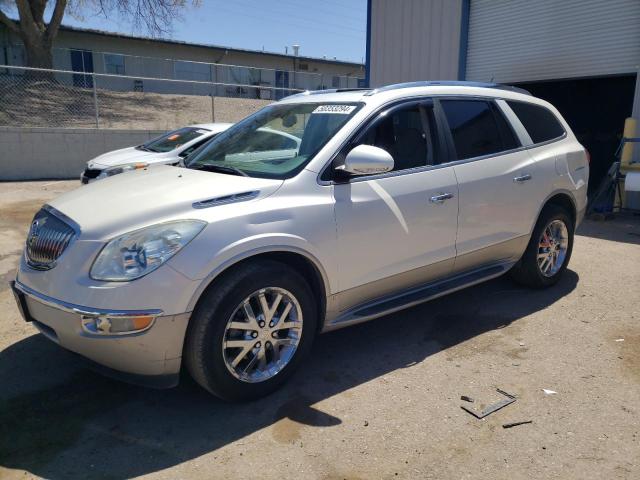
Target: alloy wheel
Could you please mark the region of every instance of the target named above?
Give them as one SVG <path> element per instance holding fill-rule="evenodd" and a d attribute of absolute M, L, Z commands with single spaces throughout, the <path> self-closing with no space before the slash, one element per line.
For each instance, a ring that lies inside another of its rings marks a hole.
<path fill-rule="evenodd" d="M 567 227 L 563 221 L 559 220 L 554 220 L 546 226 L 541 235 L 538 246 L 537 262 L 540 272 L 546 277 L 552 277 L 561 269 L 565 261 L 569 243 L 569 236 Z"/>
<path fill-rule="evenodd" d="M 227 368 L 238 380 L 251 383 L 261 382 L 270 379 L 280 372 L 292 359 L 301 340 L 303 321 L 302 310 L 294 295 L 285 289 L 274 287 L 267 287 L 252 293 L 237 306 L 227 323 L 224 334 L 222 348 L 224 361 Z"/>

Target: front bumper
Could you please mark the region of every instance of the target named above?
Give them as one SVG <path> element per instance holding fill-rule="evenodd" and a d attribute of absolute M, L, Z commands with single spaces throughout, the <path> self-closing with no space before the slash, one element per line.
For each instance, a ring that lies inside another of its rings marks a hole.
<path fill-rule="evenodd" d="M 183 342 L 190 314 L 163 316 L 161 310 L 121 311 L 89 308 L 58 300 L 40 293 L 15 280 L 11 285 L 19 308 L 25 320 L 31 322 L 43 335 L 61 346 L 86 358 L 100 366 L 99 371 L 128 382 L 157 387 L 169 387 L 178 384 Z M 111 335 L 89 333 L 82 326 L 82 320 L 91 317 L 133 316 L 134 315 L 151 315 L 156 318 L 151 327 L 138 333 Z"/>

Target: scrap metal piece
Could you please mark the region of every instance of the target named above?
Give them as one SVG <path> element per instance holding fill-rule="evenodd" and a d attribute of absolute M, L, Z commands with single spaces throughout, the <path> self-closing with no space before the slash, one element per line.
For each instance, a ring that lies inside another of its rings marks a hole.
<path fill-rule="evenodd" d="M 526 420 L 528 421 L 523 421 L 515 422 L 504 424 L 501 426 L 505 429 L 506 429 L 521 425 L 527 424 L 531 424 L 532 422 L 532 420 Z"/>
<path fill-rule="evenodd" d="M 491 405 L 479 412 L 465 406 L 461 405 L 461 408 L 476 417 L 476 418 L 481 419 L 495 412 L 516 401 L 516 396 L 510 394 L 500 389 L 496 389 L 498 393 L 499 393 L 507 397 L 505 400 L 502 400 Z"/>
<path fill-rule="evenodd" d="M 464 395 L 460 396 L 461 400 L 471 403 L 475 402 L 473 401 L 475 400 L 471 397 Z"/>

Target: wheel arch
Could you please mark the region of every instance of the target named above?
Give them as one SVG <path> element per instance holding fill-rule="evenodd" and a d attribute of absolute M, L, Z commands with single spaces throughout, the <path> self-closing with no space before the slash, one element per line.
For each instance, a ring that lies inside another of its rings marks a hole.
<path fill-rule="evenodd" d="M 220 266 L 203 280 L 189 302 L 189 311 L 193 311 L 208 289 L 229 273 L 245 264 L 259 260 L 274 260 L 289 266 L 302 274 L 308 281 L 317 301 L 318 315 L 318 328 L 321 328 L 326 311 L 327 292 L 329 291 L 329 286 L 327 274 L 321 264 L 314 256 L 307 252 L 291 246 L 272 246 L 267 248 L 257 249 L 235 257 Z"/>
<path fill-rule="evenodd" d="M 531 234 L 540 216 L 546 207 L 550 205 L 556 205 L 566 210 L 571 217 L 575 229 L 576 228 L 577 214 L 577 210 L 576 201 L 569 191 L 563 190 L 556 191 L 549 195 L 542 204 L 535 221 L 531 228 Z"/>
<path fill-rule="evenodd" d="M 574 227 L 576 227 L 577 214 L 577 210 L 576 203 L 573 197 L 570 193 L 566 192 L 556 192 L 546 200 L 543 209 L 548 205 L 555 205 L 560 207 L 566 210 L 570 214 Z"/>

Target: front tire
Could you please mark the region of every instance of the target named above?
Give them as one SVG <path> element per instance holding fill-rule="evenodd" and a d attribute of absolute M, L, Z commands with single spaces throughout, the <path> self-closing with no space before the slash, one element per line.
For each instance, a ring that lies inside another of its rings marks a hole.
<path fill-rule="evenodd" d="M 532 288 L 543 288 L 551 286 L 558 282 L 566 269 L 572 253 L 574 237 L 574 223 L 570 215 L 564 208 L 554 205 L 548 205 L 543 209 L 534 229 L 526 250 L 519 262 L 511 269 L 511 276 L 516 282 Z"/>
<path fill-rule="evenodd" d="M 215 395 L 227 401 L 250 400 L 267 395 L 284 383 L 292 374 L 311 348 L 317 329 L 317 314 L 316 301 L 307 282 L 298 272 L 279 262 L 268 260 L 264 260 L 240 266 L 217 280 L 207 290 L 193 313 L 187 333 L 184 357 L 187 369 L 196 382 Z"/>

